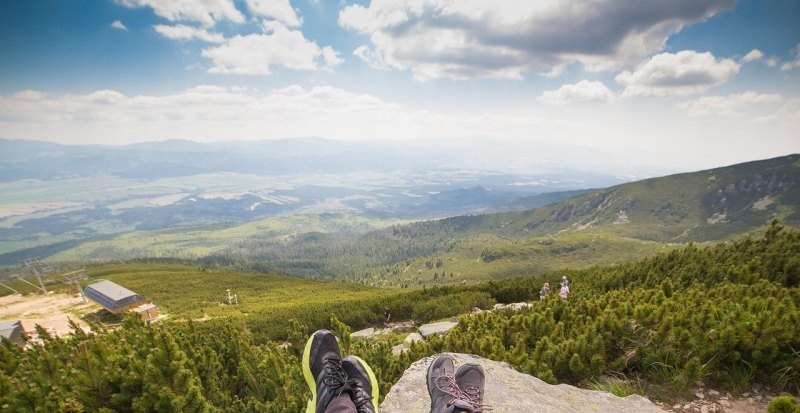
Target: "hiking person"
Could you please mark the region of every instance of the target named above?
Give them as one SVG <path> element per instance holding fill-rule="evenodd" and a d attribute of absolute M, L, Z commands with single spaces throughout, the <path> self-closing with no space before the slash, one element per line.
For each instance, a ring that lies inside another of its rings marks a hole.
<path fill-rule="evenodd" d="M 559 294 L 560 298 L 565 299 L 567 299 L 570 292 L 569 285 L 569 281 L 567 278 L 567 276 L 563 276 L 562 279 L 561 284 L 561 288 Z"/>
<path fill-rule="evenodd" d="M 549 293 L 549 283 L 547 282 L 546 281 L 543 285 L 543 286 L 539 293 L 540 299 L 541 300 L 545 299 Z"/>
<path fill-rule="evenodd" d="M 385 307 L 384 318 L 385 316 L 385 322 L 387 325 L 390 321 L 391 317 L 391 313 L 389 307 Z"/>
<path fill-rule="evenodd" d="M 335 335 L 327 330 L 317 330 L 308 340 L 304 349 L 302 361 L 303 374 L 312 394 L 304 413 L 378 413 L 379 385 L 375 375 L 367 363 L 353 355 L 342 358 Z M 483 404 L 483 397 L 485 377 L 480 365 L 467 363 L 455 371 L 453 359 L 447 355 L 438 355 L 429 366 L 426 378 L 429 395 L 431 399 L 431 413 L 479 413 L 489 410 L 489 406 Z"/>

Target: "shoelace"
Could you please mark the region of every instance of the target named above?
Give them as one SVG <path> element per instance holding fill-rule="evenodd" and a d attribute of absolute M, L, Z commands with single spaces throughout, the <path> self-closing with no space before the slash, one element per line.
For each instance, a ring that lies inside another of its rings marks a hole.
<path fill-rule="evenodd" d="M 480 390 L 474 387 L 468 387 L 465 389 L 461 389 L 458 385 L 453 376 L 447 375 L 441 375 L 436 377 L 434 382 L 438 390 L 442 391 L 452 397 L 448 404 L 451 404 L 457 400 L 467 402 L 473 409 L 473 413 L 479 413 L 492 410 L 490 406 L 485 404 L 480 403 Z M 444 387 L 439 383 L 444 379 Z"/>
<path fill-rule="evenodd" d="M 349 386 L 353 392 L 352 397 L 354 403 L 357 409 L 360 409 L 367 404 L 371 402 L 372 398 L 363 388 L 361 381 L 355 379 L 351 379 L 347 381 Z"/>
<path fill-rule="evenodd" d="M 334 391 L 338 389 L 337 397 L 342 391 L 347 383 L 347 376 L 341 365 L 341 360 L 336 357 L 329 357 L 324 359 L 323 360 L 323 367 L 325 375 L 323 379 L 323 383 Z"/>

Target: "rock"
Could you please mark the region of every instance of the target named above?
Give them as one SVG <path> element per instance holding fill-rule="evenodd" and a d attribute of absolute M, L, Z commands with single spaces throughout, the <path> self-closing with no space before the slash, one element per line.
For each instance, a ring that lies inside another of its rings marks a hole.
<path fill-rule="evenodd" d="M 706 405 L 702 405 L 700 408 L 700 413 L 710 413 L 709 411 L 709 407 Z"/>
<path fill-rule="evenodd" d="M 373 328 L 369 328 L 361 330 L 351 333 L 351 338 L 371 339 L 374 338 L 375 334 L 375 329 Z"/>
<path fill-rule="evenodd" d="M 392 352 L 393 356 L 398 356 L 409 349 L 410 348 L 410 344 L 405 342 L 400 344 L 399 344 L 392 347 Z"/>
<path fill-rule="evenodd" d="M 697 387 L 701 387 L 701 388 L 705 386 L 705 383 L 701 380 L 697 380 L 695 383 Z"/>
<path fill-rule="evenodd" d="M 411 333 L 405 338 L 403 343 L 407 344 L 411 344 L 411 343 L 424 340 L 424 338 L 421 334 L 414 332 L 416 333 Z"/>
<path fill-rule="evenodd" d="M 708 393 L 711 396 L 716 397 L 720 396 L 720 392 L 719 392 L 715 390 L 709 390 Z"/>
<path fill-rule="evenodd" d="M 521 302 L 519 303 L 515 303 L 508 305 L 508 308 L 510 308 L 514 310 L 519 310 L 527 308 L 530 308 L 532 305 L 526 302 Z"/>
<path fill-rule="evenodd" d="M 396 333 L 411 331 L 413 331 L 416 329 L 412 322 L 399 322 L 401 323 L 396 323 L 392 324 L 389 330 L 390 331 Z"/>
<path fill-rule="evenodd" d="M 704 399 L 705 397 L 705 395 L 701 392 L 696 392 L 695 395 L 698 399 Z"/>
<path fill-rule="evenodd" d="M 493 305 L 493 310 L 497 310 L 502 309 L 506 307 L 506 305 L 501 303 L 498 303 Z"/>
<path fill-rule="evenodd" d="M 457 322 L 447 321 L 442 322 L 432 323 L 423 325 L 419 329 L 420 334 L 425 338 L 435 334 L 439 334 L 446 333 L 458 324 Z"/>
<path fill-rule="evenodd" d="M 620 398 L 608 393 L 586 390 L 567 385 L 550 385 L 532 376 L 517 372 L 507 364 L 464 354 L 452 354 L 457 368 L 464 363 L 476 363 L 482 366 L 486 375 L 485 396 L 485 403 L 491 405 L 493 413 L 539 412 L 543 413 L 568 412 L 619 413 L 661 413 L 666 412 L 645 398 L 637 395 Z M 426 384 L 427 368 L 434 357 L 429 357 L 413 363 L 400 379 L 391 389 L 379 409 L 383 413 L 428 413 L 430 409 L 430 401 Z"/>
<path fill-rule="evenodd" d="M 479 314 L 483 312 L 483 310 L 478 307 L 473 307 L 470 312 L 470 314 Z"/>

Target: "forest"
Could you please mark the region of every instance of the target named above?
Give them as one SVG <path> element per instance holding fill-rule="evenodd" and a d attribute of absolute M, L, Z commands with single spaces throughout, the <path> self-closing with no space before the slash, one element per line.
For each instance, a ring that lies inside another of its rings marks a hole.
<path fill-rule="evenodd" d="M 697 378 L 729 391 L 742 392 L 755 383 L 769 384 L 779 391 L 800 393 L 800 337 L 795 326 L 800 322 L 800 231 L 773 223 L 762 235 L 707 247 L 692 244 L 625 265 L 553 272 L 541 276 L 513 278 L 464 286 L 394 290 L 384 295 L 371 293 L 344 303 L 265 309 L 237 317 L 216 318 L 203 322 L 180 320 L 149 325 L 128 318 L 120 329 L 87 334 L 78 330 L 69 338 L 46 337 L 44 345 L 24 350 L 5 341 L 0 346 L 0 407 L 3 411 L 126 412 L 173 411 L 198 412 L 298 412 L 310 394 L 303 380 L 298 356 L 309 333 L 318 328 L 331 328 L 341 339 L 343 351 L 361 356 L 374 368 L 384 394 L 414 360 L 442 351 L 465 352 L 504 362 L 551 383 L 569 383 L 591 388 L 613 377 L 623 383 L 621 393 L 639 393 L 666 400 L 687 391 Z M 448 334 L 417 343 L 399 357 L 391 356 L 391 342 L 350 340 L 349 331 L 378 323 L 382 307 L 392 306 L 394 317 L 422 322 L 460 314 L 458 326 Z M 538 289 L 544 281 L 554 282 L 569 274 L 573 293 L 567 301 L 552 297 L 538 301 Z M 494 302 L 534 301 L 531 308 L 518 311 L 503 310 L 467 315 L 471 307 L 489 308 Z"/>

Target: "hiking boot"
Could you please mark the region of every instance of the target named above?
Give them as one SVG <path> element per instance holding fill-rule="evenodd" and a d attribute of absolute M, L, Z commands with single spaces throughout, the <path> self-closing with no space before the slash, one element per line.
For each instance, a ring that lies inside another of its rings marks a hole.
<path fill-rule="evenodd" d="M 342 366 L 348 377 L 348 383 L 351 399 L 357 409 L 357 413 L 378 413 L 377 405 L 379 398 L 379 387 L 377 379 L 368 364 L 358 357 L 352 355 L 345 358 L 342 362 Z"/>
<path fill-rule="evenodd" d="M 330 402 L 341 394 L 347 383 L 347 376 L 342 366 L 341 355 L 335 336 L 328 330 L 317 330 L 308 340 L 303 353 L 303 371 L 305 379 L 312 393 L 312 397 L 308 402 L 306 413 L 323 413 Z"/>
<path fill-rule="evenodd" d="M 490 409 L 487 405 L 483 404 L 485 378 L 483 369 L 480 365 L 468 363 L 461 366 L 455 374 L 455 381 L 461 391 L 461 398 L 471 406 L 474 412 L 481 412 Z"/>
<path fill-rule="evenodd" d="M 472 407 L 466 401 L 460 400 L 461 396 L 461 392 L 456 383 L 454 376 L 454 364 L 452 358 L 447 355 L 439 355 L 433 361 L 428 368 L 426 380 L 431 402 L 431 413 L 440 413 L 473 412 Z"/>

